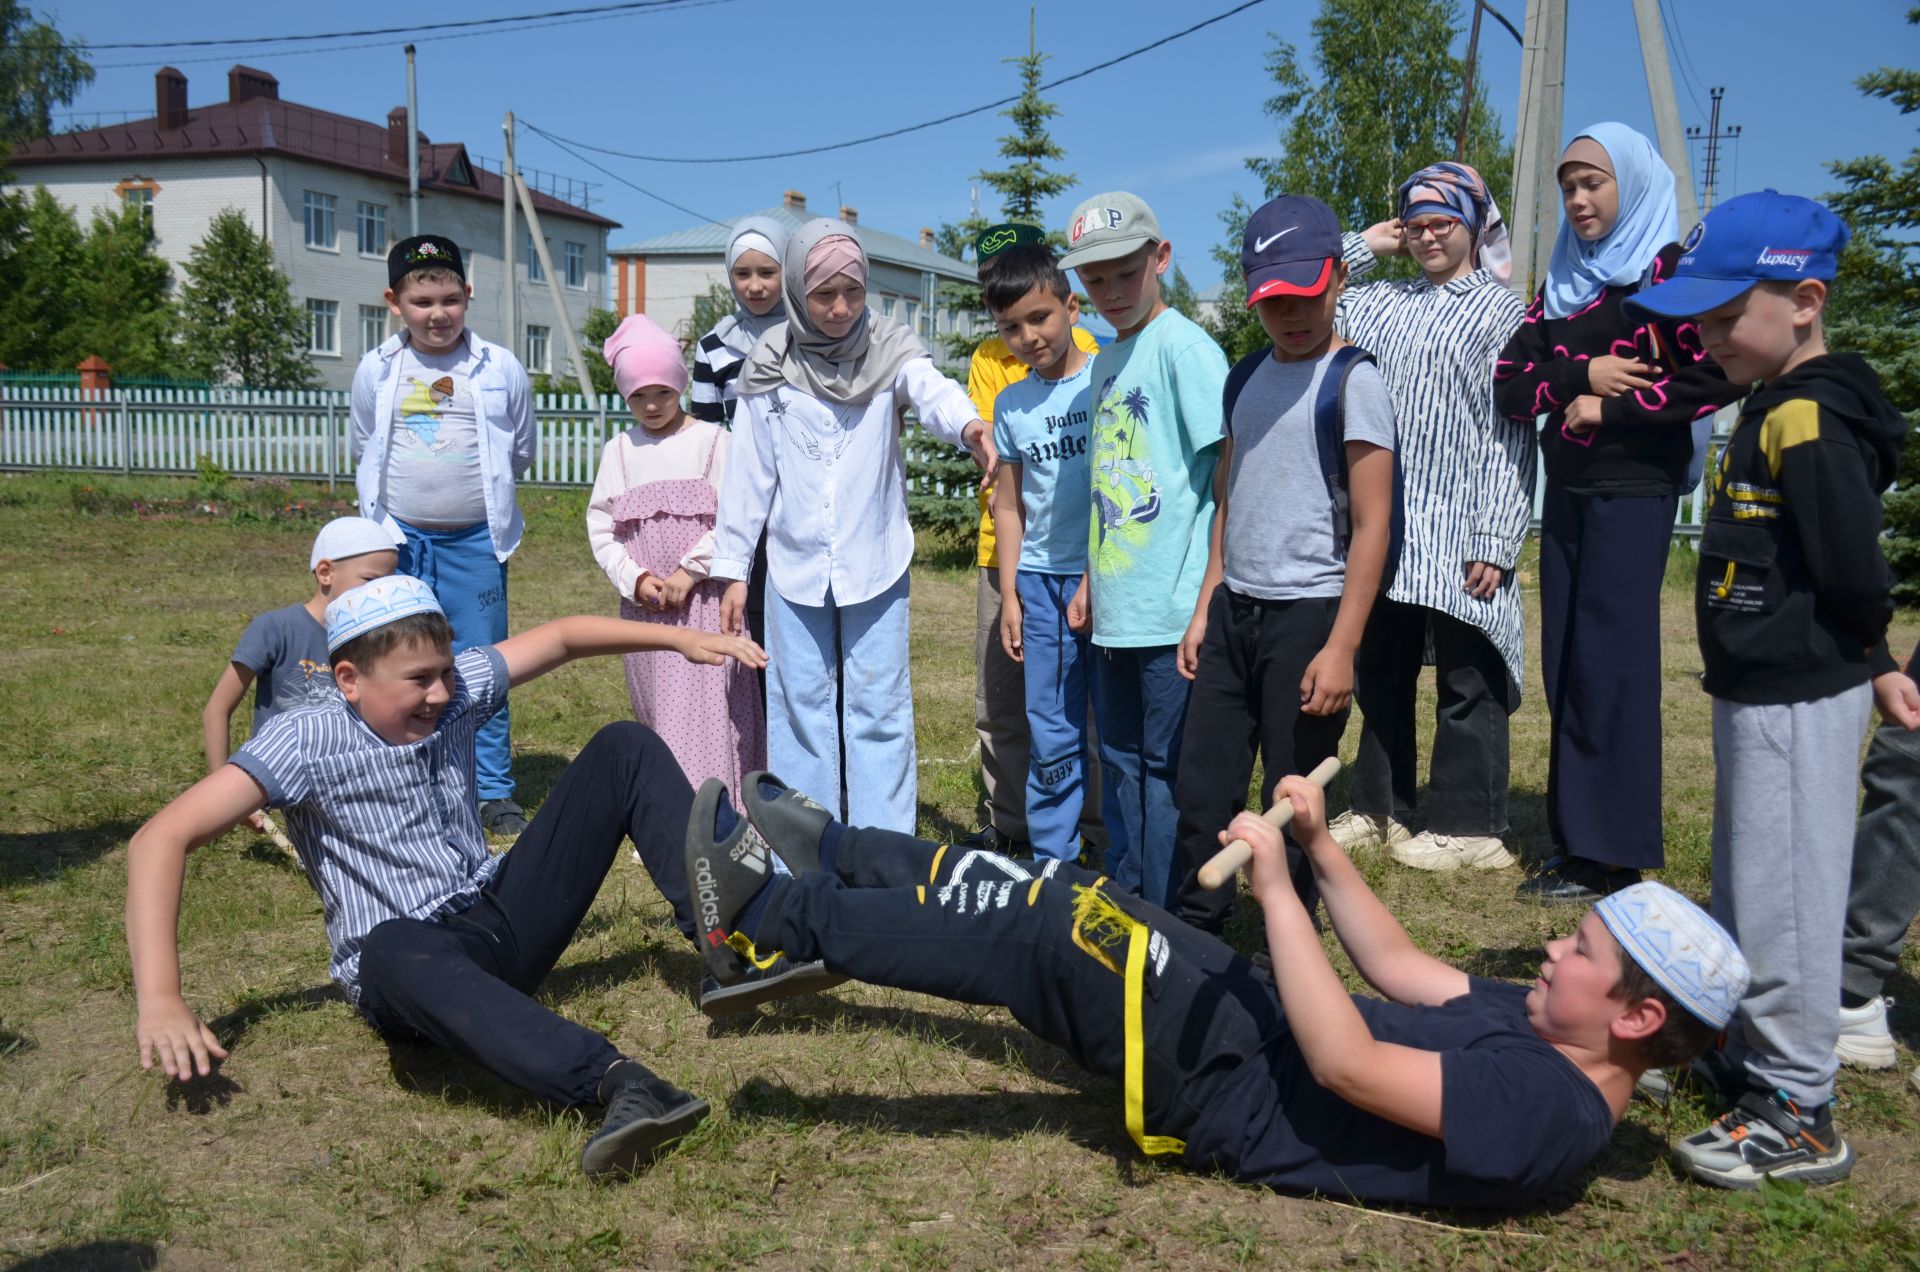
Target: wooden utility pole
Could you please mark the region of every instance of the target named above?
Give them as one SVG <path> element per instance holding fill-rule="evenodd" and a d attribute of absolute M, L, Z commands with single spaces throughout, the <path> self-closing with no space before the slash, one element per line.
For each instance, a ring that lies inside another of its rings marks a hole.
<path fill-rule="evenodd" d="M 507 347 L 519 354 L 522 350 L 517 323 L 516 226 L 515 208 L 516 198 L 514 175 L 517 171 L 516 158 L 515 118 L 512 111 L 505 113 L 503 125 L 504 138 L 503 191 L 504 330 Z"/>
<path fill-rule="evenodd" d="M 593 388 L 573 324 L 567 310 L 559 276 L 554 269 L 529 188 L 518 172 L 514 170 L 509 176 L 527 221 L 532 244 L 542 267 L 556 311 L 556 318 L 565 338 L 566 346 L 581 393 L 590 404 L 599 405 L 599 398 Z"/>
<path fill-rule="evenodd" d="M 1724 87 L 1714 87 L 1710 89 L 1711 104 L 1710 121 L 1704 133 L 1699 127 L 1690 127 L 1686 130 L 1689 141 L 1699 140 L 1705 142 L 1705 158 L 1701 190 L 1701 213 L 1703 217 L 1712 211 L 1717 201 L 1720 166 L 1720 143 L 1724 141 L 1737 141 L 1741 133 L 1740 125 L 1730 125 L 1724 132 L 1720 125 L 1721 104 L 1725 93 Z"/>

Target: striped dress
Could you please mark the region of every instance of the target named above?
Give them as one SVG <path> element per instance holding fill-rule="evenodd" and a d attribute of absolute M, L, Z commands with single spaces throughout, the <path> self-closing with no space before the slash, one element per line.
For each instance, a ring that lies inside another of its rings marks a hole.
<path fill-rule="evenodd" d="M 1392 396 L 1404 486 L 1405 535 L 1398 570 L 1387 594 L 1391 600 L 1443 612 L 1484 632 L 1499 652 L 1517 689 L 1521 685 L 1524 642 L 1520 590 L 1510 577 L 1530 523 L 1536 456 L 1532 428 L 1501 416 L 1492 397 L 1494 363 L 1521 322 L 1525 305 L 1485 269 L 1437 286 L 1424 277 L 1350 287 L 1340 300 L 1335 324 L 1343 338 L 1372 352 Z M 1474 599 L 1464 589 L 1466 565 L 1477 560 L 1497 566 L 1510 576 L 1489 600 Z M 1344 258 L 1353 279 L 1372 269 L 1376 261 L 1361 235 L 1343 236 Z"/>

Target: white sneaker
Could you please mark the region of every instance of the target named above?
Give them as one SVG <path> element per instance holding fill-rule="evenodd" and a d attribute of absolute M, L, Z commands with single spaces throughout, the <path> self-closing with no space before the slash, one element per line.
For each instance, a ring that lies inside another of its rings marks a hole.
<path fill-rule="evenodd" d="M 1920 1094 L 1920 1067 L 1916 1067 L 1909 1076 L 1909 1082 L 1916 1092 Z"/>
<path fill-rule="evenodd" d="M 1413 838 L 1413 831 L 1390 816 L 1380 817 L 1348 810 L 1330 821 L 1328 828 L 1333 840 L 1349 855 L 1361 848 L 1389 848 Z"/>
<path fill-rule="evenodd" d="M 1897 1060 L 1896 1048 L 1890 1032 L 1888 1014 L 1895 1001 L 1885 996 L 1877 996 L 1861 1007 L 1849 1009 L 1843 1006 L 1839 1012 L 1839 1030 L 1834 1053 L 1841 1064 L 1857 1068 L 1880 1070 L 1893 1067 Z"/>
<path fill-rule="evenodd" d="M 1499 869 L 1516 865 L 1519 859 L 1506 849 L 1500 838 L 1493 836 L 1454 836 L 1425 831 L 1389 848 L 1390 854 L 1398 863 L 1417 869 L 1439 872 L 1451 871 L 1465 867 L 1481 869 Z"/>

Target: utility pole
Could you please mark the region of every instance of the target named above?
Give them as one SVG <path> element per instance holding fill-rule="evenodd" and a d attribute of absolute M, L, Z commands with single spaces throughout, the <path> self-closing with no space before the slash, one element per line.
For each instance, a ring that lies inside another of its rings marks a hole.
<path fill-rule="evenodd" d="M 1515 165 L 1510 232 L 1514 256 L 1513 288 L 1525 299 L 1531 299 L 1535 275 L 1550 254 L 1558 222 L 1557 160 L 1560 148 L 1565 61 L 1566 0 L 1528 0 L 1525 23 L 1523 67 L 1515 149 Z"/>
<path fill-rule="evenodd" d="M 411 236 L 419 235 L 419 167 L 417 95 L 414 46 L 410 43 L 405 46 L 407 70 L 407 149 L 408 171 L 409 231 Z"/>
<path fill-rule="evenodd" d="M 559 277 L 553 266 L 530 191 L 525 181 L 516 170 L 509 178 L 526 217 L 533 246 L 542 267 L 555 308 L 557 321 L 562 331 L 581 393 L 589 403 L 598 403 L 599 399 L 593 388 L 572 321 L 567 311 Z"/>
<path fill-rule="evenodd" d="M 1691 163 L 1680 121 L 1669 56 L 1660 19 L 1660 0 L 1632 0 L 1659 148 L 1663 159 L 1675 176 L 1679 223 L 1674 232 L 1678 236 L 1685 236 L 1701 216 L 1693 185 Z"/>
<path fill-rule="evenodd" d="M 1463 95 L 1457 133 L 1455 156 L 1456 162 L 1464 162 L 1466 157 L 1466 147 L 1474 84 L 1478 45 L 1480 36 L 1484 6 L 1483 0 L 1475 0 L 1474 9 L 1464 68 Z"/>
<path fill-rule="evenodd" d="M 1531 257 L 1537 274 L 1543 274 L 1551 256 L 1558 229 L 1559 188 L 1557 167 L 1564 142 L 1563 106 L 1564 102 L 1568 8 L 1567 0 L 1551 0 L 1544 16 L 1541 78 L 1543 97 L 1540 112 L 1540 126 L 1536 134 L 1538 191 L 1534 249 Z"/>
<path fill-rule="evenodd" d="M 508 110 L 505 115 L 503 125 L 504 140 L 503 187 L 504 328 L 508 348 L 518 353 L 520 348 L 517 320 L 517 294 L 515 216 L 516 195 L 514 178 L 517 168 L 515 155 L 516 133 L 514 113 Z"/>
<path fill-rule="evenodd" d="M 1737 141 L 1741 133 L 1740 125 L 1731 125 L 1723 132 L 1720 126 L 1721 103 L 1725 92 L 1724 87 L 1710 88 L 1711 106 L 1709 125 L 1704 133 L 1697 127 L 1688 127 L 1687 132 L 1688 141 L 1703 140 L 1706 146 L 1704 171 L 1702 185 L 1701 216 L 1708 214 L 1716 204 L 1719 168 L 1719 142 L 1724 141 Z"/>

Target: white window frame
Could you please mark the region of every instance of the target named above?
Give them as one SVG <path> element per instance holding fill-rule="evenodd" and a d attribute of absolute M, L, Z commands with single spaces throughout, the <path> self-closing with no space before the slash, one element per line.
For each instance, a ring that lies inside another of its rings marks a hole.
<path fill-rule="evenodd" d="M 552 374 L 551 365 L 552 343 L 550 326 L 527 324 L 524 349 L 526 354 L 526 369 L 532 372 Z M 539 351 L 536 356 L 536 342 Z"/>
<path fill-rule="evenodd" d="M 882 314 L 886 317 L 893 317 L 896 307 L 896 299 L 891 296 L 882 296 Z"/>
<path fill-rule="evenodd" d="M 924 335 L 920 327 L 920 315 L 921 307 L 918 301 L 911 300 L 905 301 L 906 325 L 918 335 Z"/>
<path fill-rule="evenodd" d="M 338 357 L 340 353 L 339 342 L 339 305 L 337 301 L 308 298 L 305 303 L 308 320 L 308 338 L 307 351 L 310 355 Z M 323 325 L 328 338 L 324 346 L 319 339 Z"/>
<path fill-rule="evenodd" d="M 566 286 L 571 289 L 586 290 L 588 272 L 586 266 L 586 244 L 568 241 L 563 243 L 563 274 Z"/>
<path fill-rule="evenodd" d="M 391 244 L 387 233 L 386 216 L 387 209 L 384 205 L 358 200 L 356 212 L 356 241 L 360 256 L 383 258 Z M 379 236 L 377 245 L 370 249 L 367 245 L 367 231 L 369 224 L 377 224 Z"/>
<path fill-rule="evenodd" d="M 362 351 L 367 352 L 375 350 L 386 338 L 389 313 L 384 306 L 368 305 L 363 304 L 358 306 Z"/>
<path fill-rule="evenodd" d="M 545 274 L 540 262 L 538 253 L 534 247 L 530 230 L 523 229 L 522 255 L 525 256 L 528 282 L 545 282 Z"/>
<path fill-rule="evenodd" d="M 339 252 L 335 195 L 305 189 L 303 203 L 303 232 L 306 246 L 311 249 L 332 252 Z M 326 231 L 324 243 L 316 237 L 316 215 L 324 217 Z"/>
<path fill-rule="evenodd" d="M 122 206 L 138 208 L 148 225 L 152 226 L 155 188 L 151 185 L 128 186 L 121 194 Z"/>

